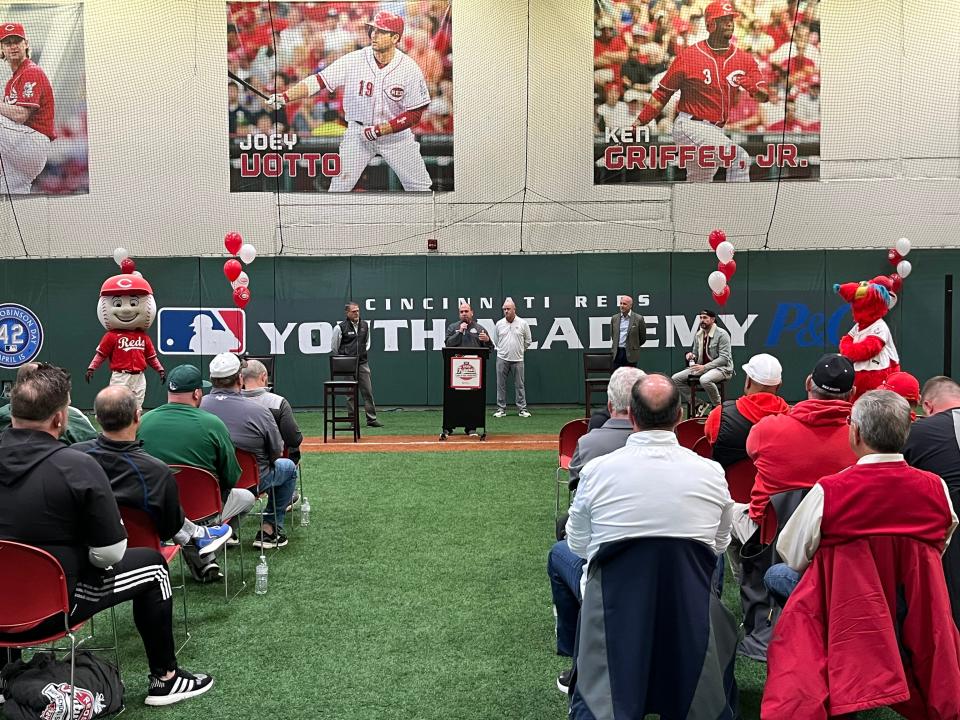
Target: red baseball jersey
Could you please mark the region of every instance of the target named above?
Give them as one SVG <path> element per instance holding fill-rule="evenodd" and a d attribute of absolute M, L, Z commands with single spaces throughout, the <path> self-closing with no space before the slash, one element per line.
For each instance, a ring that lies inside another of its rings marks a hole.
<path fill-rule="evenodd" d="M 105 358 L 109 358 L 110 362 L 109 366 L 112 371 L 143 371 L 148 364 L 159 372 L 163 372 L 153 344 L 149 336 L 144 331 L 131 331 L 109 330 L 102 338 L 90 367 L 96 370 Z"/>
<path fill-rule="evenodd" d="M 673 61 L 661 80 L 653 96 L 665 104 L 676 91 L 681 93 L 677 110 L 719 125 L 727 123 L 733 104 L 734 96 L 741 88 L 751 93 L 761 90 L 766 91 L 766 80 L 755 58 L 749 53 L 733 46 L 722 52 L 713 51 L 704 40 L 681 51 Z"/>
<path fill-rule="evenodd" d="M 52 87 L 44 71 L 27 57 L 6 84 L 3 101 L 6 103 L 35 110 L 24 124 L 29 127 L 45 135 L 52 140 L 56 139 L 54 128 L 55 103 Z"/>

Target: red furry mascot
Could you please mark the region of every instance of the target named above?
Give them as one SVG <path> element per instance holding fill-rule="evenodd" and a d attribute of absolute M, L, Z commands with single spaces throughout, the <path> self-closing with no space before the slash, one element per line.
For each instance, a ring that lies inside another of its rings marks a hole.
<path fill-rule="evenodd" d="M 883 318 L 896 303 L 898 297 L 892 292 L 893 282 L 888 276 L 879 276 L 869 281 L 855 282 L 834 285 L 834 289 L 851 307 L 856 324 L 840 341 L 839 349 L 841 354 L 853 363 L 856 373 L 856 397 L 879 387 L 888 376 L 900 370 L 898 353 L 890 330 Z"/>

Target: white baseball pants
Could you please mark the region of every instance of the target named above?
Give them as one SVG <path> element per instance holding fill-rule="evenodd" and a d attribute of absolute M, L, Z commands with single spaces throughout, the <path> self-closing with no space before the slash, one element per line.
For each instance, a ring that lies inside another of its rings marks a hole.
<path fill-rule="evenodd" d="M 708 122 L 692 119 L 688 113 L 677 113 L 673 128 L 673 140 L 678 145 L 687 145 L 735 148 L 736 156 L 726 175 L 727 182 L 750 182 L 749 174 L 751 163 L 751 156 L 741 147 L 732 142 L 725 134 L 722 129 Z M 711 182 L 719 167 L 700 167 L 695 161 L 686 165 L 687 182 Z"/>
<path fill-rule="evenodd" d="M 398 177 L 405 191 L 412 192 L 426 192 L 430 190 L 432 181 L 427 171 L 421 154 L 419 145 L 410 131 L 406 130 L 370 141 L 365 138 L 362 125 L 351 121 L 341 141 L 339 152 L 341 163 L 341 174 L 331 179 L 330 192 L 351 192 L 364 170 L 375 155 L 381 155 Z"/>
<path fill-rule="evenodd" d="M 0 172 L 0 192 L 15 194 L 29 194 L 33 182 L 46 165 L 50 141 L 48 137 L 25 125 L 19 124 L 4 116 L 0 116 L 0 160 L 2 160 L 2 172 Z"/>

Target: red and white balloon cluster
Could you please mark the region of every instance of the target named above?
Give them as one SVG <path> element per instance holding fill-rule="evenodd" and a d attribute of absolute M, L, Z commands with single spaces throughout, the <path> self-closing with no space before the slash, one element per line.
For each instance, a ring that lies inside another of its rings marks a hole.
<path fill-rule="evenodd" d="M 233 290 L 233 302 L 237 307 L 242 309 L 247 305 L 251 298 L 249 287 L 249 277 L 243 267 L 252 263 L 256 256 L 256 249 L 252 244 L 244 243 L 241 235 L 236 232 L 230 232 L 225 235 L 224 244 L 226 249 L 233 257 L 225 262 L 223 271 Z"/>
<path fill-rule="evenodd" d="M 725 231 L 715 228 L 709 235 L 709 245 L 716 253 L 718 260 L 717 270 L 708 275 L 708 284 L 716 303 L 721 306 L 725 305 L 731 294 L 729 283 L 736 271 L 736 262 L 733 258 L 736 251 L 733 244 L 726 240 Z"/>
<path fill-rule="evenodd" d="M 113 257 L 116 264 L 120 267 L 121 273 L 126 274 L 133 274 L 142 278 L 142 274 L 136 270 L 136 264 L 129 256 L 128 251 L 122 247 L 118 247 L 114 250 Z"/>
<path fill-rule="evenodd" d="M 899 238 L 895 243 L 894 247 L 890 248 L 887 252 L 887 258 L 889 263 L 895 267 L 895 272 L 891 273 L 890 277 L 893 283 L 893 292 L 899 293 L 902 287 L 903 280 L 907 278 L 912 271 L 912 266 L 911 262 L 905 259 L 911 249 L 911 242 L 906 238 Z"/>

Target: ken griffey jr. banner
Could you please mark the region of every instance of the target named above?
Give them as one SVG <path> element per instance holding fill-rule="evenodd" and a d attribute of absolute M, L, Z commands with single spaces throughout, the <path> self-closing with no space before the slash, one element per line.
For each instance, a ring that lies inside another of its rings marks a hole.
<path fill-rule="evenodd" d="M 410 0 L 390 2 L 227 2 L 228 104 L 230 143 L 230 183 L 232 192 L 423 192 L 454 189 L 453 142 L 452 9 L 450 1 L 424 2 Z"/>
<path fill-rule="evenodd" d="M 732 0 L 683 0 L 653 4 L 597 2 L 594 33 L 594 183 L 599 184 L 662 182 L 743 182 L 784 179 L 815 179 L 819 177 L 820 125 L 820 24 L 818 0 L 779 1 L 738 4 Z"/>

